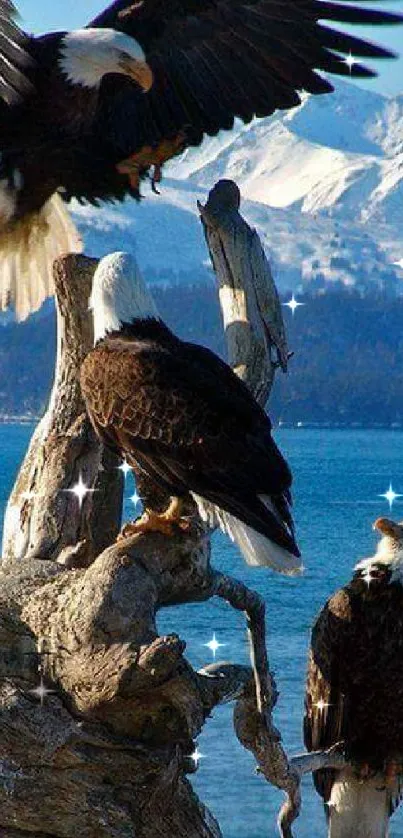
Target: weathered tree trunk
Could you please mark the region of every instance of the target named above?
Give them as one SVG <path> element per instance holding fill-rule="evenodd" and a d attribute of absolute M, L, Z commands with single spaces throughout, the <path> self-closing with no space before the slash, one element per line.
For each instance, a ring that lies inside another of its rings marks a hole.
<path fill-rule="evenodd" d="M 55 280 L 59 309 L 59 349 L 55 384 L 48 412 L 36 432 L 11 497 L 7 512 L 3 566 L 0 571 L 0 648 L 7 651 L 0 656 L 0 836 L 46 838 L 130 838 L 219 838 L 218 824 L 193 793 L 185 775 L 195 768 L 190 758 L 194 741 L 213 706 L 229 696 L 237 698 L 235 724 L 240 741 L 253 751 L 266 777 L 288 793 L 281 823 L 282 835 L 291 836 L 290 823 L 298 813 L 300 764 L 291 769 L 270 716 L 277 694 L 267 663 L 263 601 L 242 584 L 211 569 L 209 536 L 195 514 L 189 531 L 167 539 L 157 534 L 138 535 L 113 544 L 119 524 L 121 503 L 121 475 L 111 457 L 99 448 L 86 419 L 78 386 L 78 368 L 92 341 L 87 302 L 95 261 L 71 255 L 55 265 Z M 286 366 L 287 354 L 279 304 L 272 287 L 264 291 L 270 273 L 258 239 L 238 213 L 236 186 L 225 183 L 214 190 L 205 208 L 200 208 L 210 247 L 219 247 L 214 259 L 221 291 L 220 299 L 229 342 L 230 359 L 262 402 L 266 400 L 276 364 L 271 358 L 271 345 L 275 340 L 281 365 Z M 176 635 L 158 637 L 155 618 L 158 608 L 182 602 L 205 600 L 216 594 L 246 613 L 251 642 L 253 669 L 227 664 L 194 672 L 183 656 L 185 645 Z M 76 495 L 68 493 L 81 476 L 95 491 L 86 495 L 81 511 Z"/>
<path fill-rule="evenodd" d="M 88 301 L 97 260 L 73 254 L 55 262 L 54 277 L 57 312 L 57 354 L 54 383 L 48 409 L 35 431 L 8 503 L 5 518 L 2 556 L 4 562 L 14 558 L 38 557 L 68 561 L 70 555 L 86 565 L 116 537 L 120 521 L 123 482 L 117 458 L 108 451 L 100 447 L 87 417 L 79 383 L 79 372 L 81 363 L 93 344 L 93 330 L 91 313 L 88 309 Z M 71 490 L 81 478 L 93 490 L 83 498 L 82 511 L 77 497 Z"/>
<path fill-rule="evenodd" d="M 198 205 L 211 258 L 218 282 L 220 302 L 228 349 L 229 363 L 240 377 L 246 382 L 259 402 L 264 406 L 269 396 L 274 378 L 275 369 L 279 366 L 286 372 L 289 356 L 280 302 L 269 264 L 256 231 L 250 228 L 239 212 L 240 194 L 238 187 L 233 181 L 221 180 L 212 188 L 205 206 Z M 277 357 L 273 359 L 273 349 Z"/>

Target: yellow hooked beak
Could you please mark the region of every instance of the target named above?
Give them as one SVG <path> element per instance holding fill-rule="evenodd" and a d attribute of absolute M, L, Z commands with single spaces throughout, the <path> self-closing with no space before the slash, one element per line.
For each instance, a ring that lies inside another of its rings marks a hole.
<path fill-rule="evenodd" d="M 144 61 L 137 60 L 133 58 L 125 57 L 119 63 L 120 68 L 123 73 L 134 80 L 143 90 L 145 92 L 149 91 L 153 83 L 153 73 L 149 65 Z"/>

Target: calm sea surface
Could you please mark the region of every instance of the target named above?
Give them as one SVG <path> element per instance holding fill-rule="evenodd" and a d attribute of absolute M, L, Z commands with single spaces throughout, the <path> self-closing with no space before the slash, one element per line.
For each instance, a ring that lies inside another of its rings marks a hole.
<path fill-rule="evenodd" d="M 403 493 L 403 433 L 398 431 L 281 430 L 276 433 L 277 441 L 291 464 L 294 475 L 295 518 L 306 570 L 301 579 L 286 579 L 271 572 L 247 567 L 231 543 L 219 534 L 214 535 L 213 562 L 216 567 L 230 573 L 261 593 L 267 602 L 270 661 L 280 693 L 275 719 L 290 753 L 300 752 L 303 748 L 301 734 L 305 665 L 310 630 L 314 617 L 330 594 L 349 579 L 353 566 L 359 559 L 372 554 L 377 540 L 371 528 L 376 517 L 388 513 L 388 504 L 380 495 L 388 489 L 390 482 L 396 492 Z M 254 760 L 238 743 L 232 731 L 232 704 L 217 709 L 207 722 L 198 742 L 199 750 L 205 755 L 192 779 L 197 792 L 219 820 L 225 838 L 263 838 L 277 835 L 275 823 L 282 796 L 254 773 Z M 218 642 L 225 644 L 216 657 L 241 663 L 248 663 L 248 651 L 243 618 L 221 601 L 166 609 L 158 618 L 161 633 L 175 631 L 186 641 L 188 658 L 196 668 L 212 661 L 211 651 L 205 646 L 215 632 Z M 1 469 L 0 476 L 0 511 L 1 515 L 32 430 L 29 426 L 0 426 Z M 294 828 L 297 838 L 319 838 L 327 833 L 320 801 L 307 777 L 303 787 L 303 810 Z M 403 838 L 403 805 L 391 822 L 391 836 Z M 392 513 L 398 519 L 403 518 L 403 504 L 397 500 Z M 129 479 L 128 495 L 134 490 Z M 127 518 L 131 510 L 126 504 Z"/>

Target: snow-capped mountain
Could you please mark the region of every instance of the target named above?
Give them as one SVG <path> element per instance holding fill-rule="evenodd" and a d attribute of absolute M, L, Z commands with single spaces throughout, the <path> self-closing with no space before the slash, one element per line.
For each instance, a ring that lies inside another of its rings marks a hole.
<path fill-rule="evenodd" d="M 208 185 L 219 177 L 234 178 L 238 183 L 244 196 L 274 207 L 293 207 L 311 213 L 331 209 L 343 217 L 347 212 L 355 221 L 372 219 L 388 223 L 400 221 L 403 204 L 403 95 L 390 99 L 361 89 L 351 84 L 339 82 L 333 95 L 319 97 L 305 96 L 300 107 L 245 126 L 238 125 L 230 140 L 226 136 L 222 138 L 222 147 L 218 147 L 217 138 L 204 148 L 187 152 L 177 164 L 171 164 L 171 172 L 178 178 L 189 177 L 199 184 Z"/>
<path fill-rule="evenodd" d="M 317 286 L 336 279 L 348 285 L 376 281 L 397 287 L 403 278 L 402 265 L 397 264 L 403 256 L 403 96 L 388 98 L 339 81 L 333 94 L 319 97 L 305 96 L 300 107 L 248 125 L 237 123 L 232 131 L 207 139 L 200 148 L 189 150 L 167 167 L 159 196 L 153 195 L 145 183 L 143 187 L 144 200 L 137 206 L 133 201 L 98 209 L 72 204 L 73 214 L 84 237 L 86 252 L 99 256 L 113 249 L 134 249 L 143 268 L 160 272 L 187 272 L 191 281 L 193 272 L 209 262 L 198 216 L 197 201 L 205 201 L 209 190 L 219 178 L 232 178 L 239 184 L 243 198 L 242 211 L 247 220 L 256 227 L 274 262 L 278 284 L 283 288 L 296 289 L 303 283 L 313 281 Z"/>

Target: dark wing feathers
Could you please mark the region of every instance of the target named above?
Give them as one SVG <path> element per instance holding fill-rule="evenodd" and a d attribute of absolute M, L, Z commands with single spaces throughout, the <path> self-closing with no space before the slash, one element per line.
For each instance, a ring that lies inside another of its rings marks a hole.
<path fill-rule="evenodd" d="M 129 344 L 116 342 L 113 350 L 101 344 L 87 358 L 82 368 L 81 382 L 90 416 L 101 437 L 106 429 L 109 441 L 112 427 L 116 446 L 148 473 L 149 477 L 172 494 L 183 494 L 191 489 L 267 535 L 270 520 L 270 534 L 288 549 L 296 550 L 294 540 L 260 502 L 257 493 L 279 495 L 284 504 L 285 520 L 290 520 L 286 500 L 280 496 L 290 488 L 291 476 L 288 467 L 271 437 L 269 421 L 245 387 L 226 365 L 206 349 L 183 343 L 180 356 L 147 350 L 130 354 Z"/>
<path fill-rule="evenodd" d="M 338 22 L 358 24 L 363 25 L 381 25 L 401 22 L 401 16 L 398 14 L 384 12 L 380 10 L 368 9 L 352 5 L 349 5 L 350 0 L 342 3 L 334 3 L 327 0 L 311 0 L 306 5 L 315 20 L 326 19 Z M 394 53 L 390 53 L 391 58 Z"/>
<path fill-rule="evenodd" d="M 113 410 L 115 423 L 132 423 L 133 434 L 141 436 L 143 431 L 138 423 L 147 422 L 146 438 L 169 445 L 192 446 L 205 436 L 210 442 L 226 436 L 233 445 L 240 444 L 248 432 L 253 433 L 257 429 L 261 432 L 254 442 L 257 447 L 264 445 L 270 436 L 270 423 L 241 382 L 237 385 L 237 380 L 228 367 L 207 350 L 201 350 L 201 357 L 197 358 L 199 347 L 184 344 L 183 356 L 179 358 L 170 353 L 165 353 L 154 349 L 130 352 L 130 343 L 115 341 L 111 352 L 107 344 L 99 346 L 97 364 L 104 368 L 95 372 L 102 377 L 99 389 L 102 399 L 100 405 L 105 415 L 99 419 L 106 423 L 110 421 L 110 411 Z M 217 377 L 222 386 L 221 391 L 217 386 Z M 289 485 L 289 472 L 285 485 Z"/>
<path fill-rule="evenodd" d="M 343 52 L 347 50 L 355 57 L 386 58 L 390 58 L 391 54 L 390 50 L 384 48 L 379 45 L 365 41 L 352 35 L 338 32 L 323 24 L 319 26 L 320 32 L 320 41 L 323 46 L 334 51 Z"/>
<path fill-rule="evenodd" d="M 289 23 L 298 23 L 304 27 L 324 19 L 329 19 L 341 23 L 376 24 L 388 24 L 401 21 L 401 15 L 350 5 L 349 0 L 335 4 L 329 0 L 234 0 L 231 4 L 226 0 L 145 0 L 133 3 L 128 0 L 117 0 L 88 24 L 94 27 L 108 27 L 118 29 L 136 38 L 142 38 L 146 49 L 150 50 L 163 40 L 169 31 L 174 32 L 180 45 L 190 46 L 196 41 L 214 36 L 225 27 L 225 10 L 247 16 L 254 7 L 263 12 L 268 20 Z"/>
<path fill-rule="evenodd" d="M 17 14 L 14 4 L 8 0 L 0 0 L 0 97 L 9 105 L 17 104 L 33 88 L 26 74 L 26 70 L 33 64 L 29 51 L 30 39 L 18 26 L 16 22 Z"/>
<path fill-rule="evenodd" d="M 348 624 L 351 617 L 348 595 L 342 590 L 333 597 L 322 610 L 313 629 L 309 654 L 305 696 L 304 739 L 307 750 L 312 751 L 326 749 L 340 741 L 344 740 L 346 723 L 343 690 L 340 678 L 340 667 L 343 661 L 343 628 Z M 313 776 L 316 789 L 326 803 L 329 798 L 335 775 L 333 770 L 328 769 L 315 772 Z"/>
<path fill-rule="evenodd" d="M 358 570 L 350 583 L 334 595 L 324 607 L 313 629 L 306 686 L 304 728 L 304 739 L 308 750 L 326 749 L 342 740 L 347 759 L 372 771 L 384 771 L 392 761 L 400 764 L 403 751 L 402 705 L 403 701 L 402 661 L 403 657 L 403 590 L 400 583 L 392 583 L 390 577 L 391 571 L 384 565 L 372 566 L 371 584 L 367 584 Z M 326 802 L 329 798 L 335 772 L 328 769 L 314 773 L 315 786 Z M 396 783 L 390 785 L 390 811 L 399 806 L 402 778 L 396 777 Z"/>
<path fill-rule="evenodd" d="M 300 103 L 299 91 L 305 90 L 313 94 L 328 93 L 334 88 L 321 72 L 350 76 L 372 76 L 373 71 L 356 62 L 352 66 L 344 60 L 349 56 L 369 58 L 391 57 L 392 53 L 388 50 L 323 24 L 324 19 L 341 23 L 392 23 L 402 20 L 399 16 L 372 9 L 358 8 L 348 2 L 333 3 L 328 0 L 193 0 L 145 0 L 133 3 L 129 0 L 118 0 L 97 16 L 89 26 L 116 28 L 135 38 L 143 47 L 154 74 L 154 85 L 145 97 L 131 85 L 125 86 L 123 96 L 118 93 L 122 89 L 121 78 L 103 86 L 93 134 L 98 138 L 104 135 L 123 160 L 136 157 L 144 147 L 157 147 L 163 137 L 180 137 L 170 156 L 189 145 L 198 145 L 205 134 L 213 136 L 221 129 L 230 129 L 236 117 L 248 122 L 255 116 L 264 117 L 279 109 L 294 107 Z M 116 174 L 117 195 L 121 194 L 122 178 Z M 130 103 L 134 103 L 135 118 L 129 119 Z M 106 145 L 108 161 L 114 156 Z"/>
<path fill-rule="evenodd" d="M 282 48 L 288 47 L 298 58 L 298 45 L 308 39 L 313 49 L 309 62 L 311 69 L 318 67 L 326 68 L 326 49 L 329 45 L 323 26 L 318 21 L 326 19 L 341 23 L 376 24 L 401 22 L 401 16 L 377 10 L 358 7 L 345 2 L 333 3 L 326 0 L 236 0 L 210 0 L 210 2 L 186 0 L 146 0 L 133 4 L 124 1 L 111 6 L 91 22 L 90 26 L 112 27 L 125 32 L 141 42 L 148 55 L 168 52 L 173 44 L 176 50 L 191 50 L 196 43 L 218 43 L 222 35 L 231 36 L 238 27 L 244 44 L 244 52 L 253 41 L 243 36 L 242 26 L 253 27 L 253 21 L 260 20 L 263 26 L 254 33 L 273 40 Z M 390 51 L 344 33 L 332 30 L 337 38 L 337 52 L 376 58 L 394 56 Z M 269 48 L 264 52 L 270 69 L 271 53 Z M 320 65 L 316 63 L 319 53 L 322 57 Z"/>

